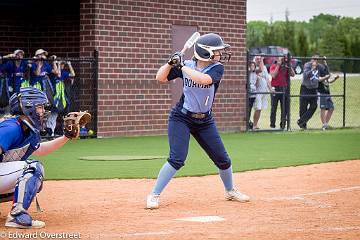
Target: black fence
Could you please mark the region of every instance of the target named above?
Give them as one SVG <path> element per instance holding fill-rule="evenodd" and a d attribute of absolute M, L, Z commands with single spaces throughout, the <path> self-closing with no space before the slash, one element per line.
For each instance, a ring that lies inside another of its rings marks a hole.
<path fill-rule="evenodd" d="M 63 118 L 68 112 L 77 111 L 88 111 L 92 116 L 92 122 L 87 125 L 86 128 L 81 129 L 80 137 L 84 138 L 97 136 L 97 116 L 98 62 L 98 52 L 94 50 L 93 57 L 87 58 L 62 58 L 58 57 L 54 59 L 49 58 L 45 60 L 47 61 L 52 70 L 53 64 L 64 68 L 60 71 L 65 74 L 57 76 L 51 73 L 46 75 L 41 81 L 35 81 L 33 71 L 31 65 L 36 62 L 33 58 L 23 58 L 22 61 L 25 62 L 23 69 L 16 69 L 20 65 L 20 61 L 13 58 L 4 58 L 0 60 L 0 118 L 9 114 L 8 100 L 11 95 L 18 91 L 20 87 L 32 86 L 40 89 L 46 93 L 50 102 L 48 109 L 50 113 L 46 124 L 45 131 L 41 133 L 44 138 L 50 138 L 62 134 L 62 128 Z M 71 74 L 70 64 L 76 76 Z"/>
<path fill-rule="evenodd" d="M 360 58 L 323 57 L 319 56 L 316 61 L 329 69 L 330 79 L 321 82 L 317 88 L 309 91 L 306 89 L 301 90 L 302 86 L 304 71 L 304 64 L 311 61 L 311 57 L 293 57 L 289 54 L 285 55 L 277 55 L 255 54 L 253 55 L 248 52 L 247 59 L 248 59 L 247 106 L 248 113 L 247 118 L 248 124 L 247 129 L 251 131 L 276 131 L 306 129 L 324 129 L 351 127 L 360 127 Z M 261 76 L 256 78 L 258 79 L 263 77 L 259 69 L 255 66 L 255 72 L 250 71 L 250 66 L 256 56 L 262 58 L 267 71 L 270 76 L 270 67 L 279 61 L 279 58 L 283 58 L 284 62 L 280 66 L 287 70 L 284 87 L 273 87 L 269 84 L 267 88 L 259 89 L 256 85 L 254 91 L 254 76 Z M 291 76 L 291 69 L 294 71 L 295 75 Z M 256 120 L 260 114 L 259 121 Z"/>

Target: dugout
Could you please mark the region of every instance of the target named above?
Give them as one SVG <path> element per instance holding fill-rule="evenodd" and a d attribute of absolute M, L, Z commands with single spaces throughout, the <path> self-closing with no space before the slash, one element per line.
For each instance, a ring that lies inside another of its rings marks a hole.
<path fill-rule="evenodd" d="M 213 108 L 220 131 L 234 132 L 246 130 L 246 35 L 246 0 L 212 1 L 182 1 L 180 6 L 179 1 L 168 1 L 142 0 L 132 1 L 110 0 L 63 0 L 59 2 L 52 2 L 41 0 L 1 0 L 0 5 L 0 54 L 11 52 L 18 48 L 23 49 L 27 56 L 32 56 L 36 49 L 42 48 L 59 57 L 75 59 L 79 57 L 79 63 L 76 67 L 78 81 L 76 99 L 80 109 L 90 109 L 95 114 L 98 136 L 143 135 L 165 134 L 167 130 L 167 120 L 169 109 L 177 100 L 181 92 L 181 83 L 177 82 L 169 85 L 159 85 L 154 79 L 158 67 L 165 62 L 171 52 L 179 49 L 188 36 L 196 30 L 201 33 L 214 32 L 219 33 L 232 47 L 233 56 L 226 68 L 225 74 Z M 98 51 L 98 64 L 91 61 L 94 57 L 94 50 Z M 90 60 L 82 63 L 81 59 Z"/>

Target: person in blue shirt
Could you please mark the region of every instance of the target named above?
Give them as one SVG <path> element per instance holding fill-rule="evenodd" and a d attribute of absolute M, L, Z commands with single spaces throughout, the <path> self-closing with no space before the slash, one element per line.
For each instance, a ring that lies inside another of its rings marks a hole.
<path fill-rule="evenodd" d="M 32 87 L 26 87 L 20 89 L 19 93 L 12 96 L 9 101 L 10 107 L 10 111 L 13 116 L 9 118 L 0 120 L 0 201 L 6 201 L 13 197 L 13 203 L 12 208 L 6 219 L 5 226 L 16 228 L 41 228 L 45 226 L 44 222 L 37 220 L 33 220 L 27 210 L 35 197 L 37 193 L 41 191 L 44 177 L 44 168 L 40 161 L 29 159 L 30 155 L 37 156 L 47 155 L 61 147 L 68 141 L 67 137 L 63 136 L 48 142 L 40 142 L 40 130 L 42 129 L 45 119 L 45 107 L 48 103 L 46 95 L 41 91 Z"/>
<path fill-rule="evenodd" d="M 13 54 L 9 54 L 12 59 L 7 62 L 6 66 L 6 70 L 8 74 L 9 80 L 9 86 L 10 86 L 12 90 L 11 92 L 11 96 L 13 93 L 17 93 L 20 91 L 20 87 L 28 87 L 29 85 L 29 80 L 25 76 L 28 69 L 31 65 L 27 60 L 23 60 L 24 56 L 24 51 L 20 49 L 16 49 Z"/>
<path fill-rule="evenodd" d="M 68 113 L 69 105 L 69 99 L 66 90 L 66 86 L 65 81 L 69 80 L 70 84 L 72 84 L 75 76 L 75 72 L 72 66 L 70 61 L 64 62 L 66 61 L 55 61 L 56 67 L 58 71 L 56 76 L 54 74 L 53 83 L 53 87 L 55 91 L 54 98 L 54 105 L 52 110 L 49 116 L 46 124 L 48 131 L 52 137 L 57 132 L 62 131 L 63 126 L 62 126 L 55 131 L 57 123 L 58 116 L 64 116 Z"/>
<path fill-rule="evenodd" d="M 165 187 L 180 168 L 184 165 L 188 152 L 190 133 L 205 151 L 210 158 L 218 168 L 220 176 L 225 188 L 225 199 L 243 202 L 249 201 L 249 197 L 234 188 L 232 170 L 231 160 L 226 151 L 217 129 L 214 119 L 211 112 L 214 99 L 224 72 L 224 67 L 223 62 L 229 61 L 231 54 L 227 51 L 230 46 L 224 43 L 222 39 L 219 35 L 213 33 L 209 33 L 199 37 L 194 46 L 194 59 L 183 61 L 183 53 L 174 53 L 166 64 L 160 67 L 155 78 L 162 83 L 166 83 L 179 77 L 183 79 L 183 93 L 178 103 L 170 112 L 168 126 L 168 137 L 170 148 L 169 156 L 167 161 L 160 170 L 157 180 L 153 189 L 147 197 L 147 203 L 146 207 L 149 209 L 155 209 L 159 207 L 159 197 Z"/>
<path fill-rule="evenodd" d="M 47 51 L 46 51 L 42 49 L 39 49 L 35 52 L 34 61 L 32 64 L 31 71 L 31 78 L 30 85 L 45 92 L 48 98 L 49 104 L 53 106 L 53 100 L 54 90 L 50 81 L 50 79 L 49 75 L 52 74 L 58 75 L 58 70 L 54 60 L 53 62 L 52 60 L 52 65 L 49 64 L 47 60 L 47 55 L 48 55 Z"/>
<path fill-rule="evenodd" d="M 10 81 L 8 81 L 7 66 L 7 59 L 5 59 L 9 56 L 1 56 L 0 54 L 0 117 L 8 113 L 9 112 L 8 107 L 8 105 L 10 94 L 8 82 Z"/>

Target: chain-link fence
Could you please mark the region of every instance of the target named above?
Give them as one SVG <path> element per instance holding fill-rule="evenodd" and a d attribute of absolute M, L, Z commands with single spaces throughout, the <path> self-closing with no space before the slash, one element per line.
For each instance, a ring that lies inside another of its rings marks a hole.
<path fill-rule="evenodd" d="M 263 131 L 276 130 L 295 130 L 303 128 L 312 129 L 325 129 L 347 127 L 360 127 L 360 58 L 345 58 L 331 57 L 325 58 L 321 56 L 317 58 L 317 62 L 328 68 L 330 75 L 329 79 L 322 81 L 317 89 L 307 91 L 301 90 L 304 72 L 304 65 L 311 61 L 311 57 L 291 57 L 290 54 L 285 55 L 277 55 L 255 54 L 248 53 L 248 82 L 247 86 L 248 102 L 248 130 L 255 130 Z M 269 74 L 276 72 L 276 63 L 282 58 L 284 62 L 280 66 L 284 73 L 279 70 L 278 74 L 283 74 L 284 82 L 278 81 L 280 79 L 274 79 L 274 74 Z M 256 55 L 264 62 L 264 66 L 270 76 L 266 78 L 265 74 L 260 71 L 258 66 L 259 59 L 254 63 Z M 261 88 L 253 75 L 261 76 L 257 79 L 265 78 L 269 85 Z M 251 64 L 255 64 L 255 70 L 251 69 Z M 295 76 L 291 76 L 291 72 L 290 67 L 293 71 Z M 311 117 L 311 114 L 316 107 L 316 109 Z"/>
<path fill-rule="evenodd" d="M 82 129 L 80 135 L 82 137 L 97 137 L 97 102 L 98 52 L 94 50 L 94 56 L 90 58 L 48 58 L 40 63 L 33 58 L 27 58 L 17 59 L 13 56 L 7 57 L 0 59 L 0 118 L 9 114 L 10 110 L 9 103 L 9 98 L 15 93 L 19 92 L 21 87 L 33 86 L 45 92 L 49 101 L 47 108 L 50 112 L 47 119 L 42 136 L 46 138 L 63 134 L 63 118 L 68 112 L 77 111 L 87 111 L 92 114 L 92 122 Z M 55 67 L 58 71 L 54 71 Z"/>

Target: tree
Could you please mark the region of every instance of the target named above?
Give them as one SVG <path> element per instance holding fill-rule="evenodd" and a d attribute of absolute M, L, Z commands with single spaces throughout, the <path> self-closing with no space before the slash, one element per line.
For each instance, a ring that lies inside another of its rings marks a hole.
<path fill-rule="evenodd" d="M 290 51 L 293 55 L 296 51 L 295 42 L 295 30 L 294 23 L 290 21 L 289 20 L 289 16 L 290 14 L 288 9 L 286 9 L 285 14 L 285 20 L 284 31 L 284 46 L 286 46 Z"/>
<path fill-rule="evenodd" d="M 264 45 L 263 41 L 263 37 L 265 30 L 268 26 L 268 23 L 263 21 L 252 21 L 247 24 L 247 48 L 248 48 L 256 47 Z"/>
<path fill-rule="evenodd" d="M 323 37 L 332 27 L 336 26 L 337 23 L 340 17 L 327 14 L 319 14 L 318 16 L 314 16 L 309 22 L 307 27 L 309 35 L 309 39 L 312 44 L 311 48 L 314 49 L 319 49 L 320 44 Z"/>
<path fill-rule="evenodd" d="M 301 28 L 298 33 L 297 42 L 298 43 L 297 50 L 297 55 L 302 56 L 309 56 L 309 48 L 308 39 L 303 28 Z"/>
<path fill-rule="evenodd" d="M 360 55 L 360 37 L 356 35 L 351 43 L 351 48 L 352 56 L 355 57 L 359 57 Z M 360 73 L 360 61 L 354 61 L 353 66 L 353 72 Z"/>
<path fill-rule="evenodd" d="M 360 56 L 359 50 L 360 28 L 360 18 L 342 17 L 326 14 L 320 14 L 314 17 L 308 22 L 302 22 L 290 21 L 290 13 L 287 9 L 285 12 L 285 21 L 277 21 L 269 23 L 264 21 L 252 21 L 247 24 L 247 48 L 263 46 L 276 45 L 287 47 L 293 54 L 303 56 L 310 56 L 312 53 L 317 52 L 330 56 Z"/>
<path fill-rule="evenodd" d="M 274 45 L 274 41 L 276 37 L 275 38 L 274 27 L 275 26 L 271 25 L 267 27 L 264 32 L 262 42 L 263 40 L 264 45 Z"/>

